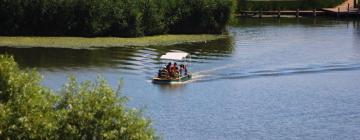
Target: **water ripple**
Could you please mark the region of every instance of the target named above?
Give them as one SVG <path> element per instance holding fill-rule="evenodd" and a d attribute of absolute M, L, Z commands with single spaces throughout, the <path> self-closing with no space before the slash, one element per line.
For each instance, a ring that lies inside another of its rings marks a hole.
<path fill-rule="evenodd" d="M 204 82 L 218 80 L 240 79 L 247 78 L 261 77 L 270 76 L 280 76 L 287 75 L 302 74 L 319 73 L 337 71 L 342 71 L 359 70 L 360 68 L 360 63 L 330 63 L 326 64 L 310 64 L 306 66 L 300 67 L 289 67 L 279 68 L 265 69 L 267 68 L 261 69 L 240 70 L 236 72 L 226 72 L 225 70 L 235 66 L 236 65 L 230 65 L 209 70 L 201 71 L 193 74 L 197 75 L 194 81 L 199 82 Z M 226 73 L 222 73 L 220 72 L 225 72 Z"/>

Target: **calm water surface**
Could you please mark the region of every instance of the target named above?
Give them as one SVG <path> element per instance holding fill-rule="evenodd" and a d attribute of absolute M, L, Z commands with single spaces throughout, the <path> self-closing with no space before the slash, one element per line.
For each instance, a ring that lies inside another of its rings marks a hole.
<path fill-rule="evenodd" d="M 134 47 L 88 50 L 54 49 L 35 48 L 29 49 L 20 49 L 0 48 L 0 53 L 13 54 L 22 68 L 37 68 L 44 76 L 44 85 L 59 90 L 69 74 L 73 74 L 81 80 L 93 80 L 98 75 L 102 75 L 115 88 L 121 78 L 124 82 L 122 93 L 130 98 L 128 106 L 140 108 L 145 108 L 145 115 L 151 118 L 158 133 L 166 139 L 260 139 L 360 139 L 360 21 L 349 20 L 313 19 L 260 19 L 242 19 L 234 26 L 229 27 L 231 38 L 209 43 L 161 47 Z M 195 78 L 187 84 L 171 86 L 163 86 L 151 84 L 150 79 L 156 72 L 160 56 L 171 50 L 182 50 L 192 54 L 192 70 Z"/>

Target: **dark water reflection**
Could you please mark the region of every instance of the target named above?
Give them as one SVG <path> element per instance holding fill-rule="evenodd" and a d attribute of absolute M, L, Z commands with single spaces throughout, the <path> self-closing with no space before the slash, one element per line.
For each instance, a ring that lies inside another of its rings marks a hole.
<path fill-rule="evenodd" d="M 195 62 L 206 62 L 206 60 L 216 60 L 224 57 L 228 57 L 234 50 L 231 38 L 214 41 L 205 43 L 189 44 L 185 45 L 163 46 L 137 47 L 123 47 L 117 48 L 95 49 L 88 50 L 86 49 L 68 49 L 46 48 L 9 48 L 5 47 L 0 49 L 0 53 L 14 55 L 16 60 L 22 67 L 51 69 L 66 68 L 85 68 L 90 67 L 113 68 L 129 70 L 135 70 L 145 66 L 150 70 L 159 62 L 159 57 L 169 51 L 178 50 L 189 52 L 192 56 Z"/>
<path fill-rule="evenodd" d="M 283 18 L 264 18 L 262 19 L 239 19 L 233 26 L 229 27 L 230 38 L 213 42 L 172 46 L 133 47 L 113 48 L 89 50 L 54 49 L 38 48 L 26 49 L 0 48 L 0 54 L 13 54 L 21 67 L 37 68 L 44 76 L 44 84 L 56 90 L 65 82 L 68 74 L 75 74 L 80 80 L 93 79 L 100 73 L 113 87 L 117 87 L 119 79 L 124 79 L 123 93 L 130 98 L 129 106 L 139 108 L 146 107 L 145 114 L 152 118 L 154 127 L 167 139 L 317 139 L 358 139 L 360 135 L 360 69 L 360 31 L 359 20 L 343 20 L 303 18 L 299 19 Z M 150 81 L 160 61 L 159 57 L 167 52 L 178 49 L 192 54 L 192 71 L 194 76 L 193 81 L 186 84 L 167 86 L 154 85 Z"/>

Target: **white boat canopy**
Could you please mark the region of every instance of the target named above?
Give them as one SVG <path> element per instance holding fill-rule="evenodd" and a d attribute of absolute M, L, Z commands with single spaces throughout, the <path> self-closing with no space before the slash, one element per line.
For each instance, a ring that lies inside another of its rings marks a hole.
<path fill-rule="evenodd" d="M 184 60 L 189 54 L 185 52 L 170 52 L 166 53 L 167 54 L 161 56 L 160 59 L 171 60 Z"/>

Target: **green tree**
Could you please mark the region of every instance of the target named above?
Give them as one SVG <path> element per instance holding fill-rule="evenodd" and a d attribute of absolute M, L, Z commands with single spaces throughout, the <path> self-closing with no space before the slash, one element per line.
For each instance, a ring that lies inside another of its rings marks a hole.
<path fill-rule="evenodd" d="M 49 35 L 54 36 L 59 35 L 82 36 L 108 36 L 131 37 L 169 33 L 177 33 L 181 34 L 186 33 L 223 33 L 230 18 L 235 0 L 0 0 L 0 35 Z"/>
<path fill-rule="evenodd" d="M 79 84 L 75 78 L 71 78 L 60 93 L 55 93 L 45 87 L 41 86 L 41 76 L 33 70 L 24 71 L 20 70 L 12 57 L 0 55 L 0 139 L 119 139 L 140 140 L 157 139 L 154 131 L 151 127 L 151 123 L 149 119 L 143 117 L 139 111 L 125 107 L 126 98 L 119 95 L 118 91 L 114 91 L 103 79 L 99 78 L 93 83 L 88 81 Z"/>
<path fill-rule="evenodd" d="M 150 35 L 161 34 L 166 32 L 166 26 L 165 22 L 164 15 L 165 10 L 162 1 L 158 0 L 142 0 L 140 5 L 143 7 L 141 7 L 142 11 L 142 17 L 141 15 L 143 31 L 145 35 Z"/>

